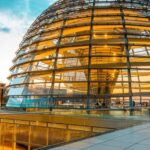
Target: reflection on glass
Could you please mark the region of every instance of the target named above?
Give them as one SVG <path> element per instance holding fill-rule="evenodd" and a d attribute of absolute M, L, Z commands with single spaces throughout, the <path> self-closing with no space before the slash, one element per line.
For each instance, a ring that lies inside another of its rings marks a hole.
<path fill-rule="evenodd" d="M 46 99 L 49 107 L 49 100 L 51 101 L 54 108 L 68 107 L 71 108 L 97 109 L 98 107 L 94 104 L 101 104 L 99 108 L 124 108 L 133 107 L 132 103 L 134 100 L 137 106 L 138 106 L 149 102 L 150 96 L 150 39 L 149 16 L 150 12 L 145 8 L 150 6 L 145 2 L 130 1 L 128 0 L 120 1 L 113 0 L 109 1 L 103 0 L 90 1 L 86 0 L 77 0 L 75 1 L 58 1 L 50 8 L 40 15 L 28 31 L 20 45 L 17 56 L 14 60 L 14 65 L 11 69 L 12 73 L 10 77 L 11 82 L 8 94 L 9 98 L 8 104 L 10 105 L 11 100 L 15 101 L 14 96 L 16 96 L 16 104 L 17 102 L 17 97 L 23 96 L 23 107 L 27 108 L 34 107 L 41 107 L 41 103 L 42 99 L 44 103 Z M 48 108 L 43 103 L 42 107 Z M 29 104 L 24 104 L 29 102 Z"/>

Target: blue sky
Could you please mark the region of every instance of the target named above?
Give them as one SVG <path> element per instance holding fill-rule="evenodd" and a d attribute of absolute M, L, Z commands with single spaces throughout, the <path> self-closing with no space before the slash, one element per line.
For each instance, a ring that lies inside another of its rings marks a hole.
<path fill-rule="evenodd" d="M 12 60 L 15 56 L 15 52 L 17 51 L 19 43 L 20 43 L 24 34 L 31 24 L 36 18 L 39 15 L 47 8 L 53 3 L 57 0 L 0 0 L 0 52 L 1 50 L 0 57 L 0 82 L 7 82 L 8 84 L 7 78 L 9 75 L 9 69 L 12 65 Z"/>
<path fill-rule="evenodd" d="M 17 15 L 21 15 L 25 13 L 28 13 L 28 15 L 34 17 L 38 15 L 51 4 L 56 0 L 0 0 L 0 10 L 9 10 L 15 14 Z"/>

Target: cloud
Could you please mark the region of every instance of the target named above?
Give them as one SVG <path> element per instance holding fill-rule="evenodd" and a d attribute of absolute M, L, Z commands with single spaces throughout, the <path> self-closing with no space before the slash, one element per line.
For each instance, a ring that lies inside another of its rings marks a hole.
<path fill-rule="evenodd" d="M 21 42 L 24 35 L 26 31 L 29 27 L 33 21 L 36 17 L 38 15 L 45 9 L 50 5 L 57 1 L 58 0 L 44 0 L 40 1 L 34 0 L 22 0 L 8 1 L 6 0 L 4 3 L 5 5 L 7 7 L 4 7 L 4 5 L 1 5 L 2 4 L 3 1 L 0 0 L 0 5 L 1 6 L 0 13 L 0 81 L 7 82 L 8 84 L 8 80 L 6 79 L 9 75 L 10 74 L 9 69 L 13 64 L 12 61 L 15 56 L 15 52 L 17 51 L 20 41 Z M 8 4 L 9 1 L 9 6 Z"/>
<path fill-rule="evenodd" d="M 0 11 L 0 19 L 1 17 L 0 22 L 0 24 L 2 28 L 6 28 L 12 30 L 10 31 L 14 32 L 18 31 L 18 33 L 22 33 L 22 31 L 24 31 L 29 25 L 30 23 L 31 25 L 31 21 L 29 21 L 33 18 L 29 18 L 24 16 L 18 16 L 12 13 L 13 12 L 5 11 Z"/>
<path fill-rule="evenodd" d="M 9 28 L 5 27 L 0 27 L 0 32 L 2 32 L 9 33 L 11 30 Z"/>
<path fill-rule="evenodd" d="M 49 5 L 52 5 L 53 3 L 57 1 L 58 0 L 48 0 Z"/>
<path fill-rule="evenodd" d="M 6 78 L 10 75 L 9 69 L 12 65 L 12 60 L 15 56 L 15 51 L 17 51 L 19 43 L 21 42 L 22 38 L 25 33 L 27 29 L 30 25 L 32 21 L 32 18 L 23 17 L 19 16 L 17 16 L 11 12 L 5 11 L 0 11 L 0 48 L 0 81 L 7 82 L 8 82 Z"/>

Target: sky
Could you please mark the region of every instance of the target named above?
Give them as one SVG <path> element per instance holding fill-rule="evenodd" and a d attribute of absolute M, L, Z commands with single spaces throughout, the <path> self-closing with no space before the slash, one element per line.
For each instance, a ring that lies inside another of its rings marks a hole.
<path fill-rule="evenodd" d="M 12 61 L 15 56 L 15 52 L 16 52 L 22 39 L 26 32 L 29 27 L 36 18 L 38 16 L 47 8 L 53 3 L 57 0 L 0 0 L 0 82 L 6 83 L 10 82 L 6 79 L 10 74 L 9 68 L 13 65 Z"/>

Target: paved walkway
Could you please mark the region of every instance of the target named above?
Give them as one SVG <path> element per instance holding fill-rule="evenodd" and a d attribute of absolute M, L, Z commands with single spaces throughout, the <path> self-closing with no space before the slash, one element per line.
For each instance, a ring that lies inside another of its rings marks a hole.
<path fill-rule="evenodd" d="M 117 131 L 99 136 L 91 138 L 77 142 L 73 143 L 63 146 L 51 149 L 52 150 L 150 150 L 150 123 L 146 124 L 145 124 Z"/>

